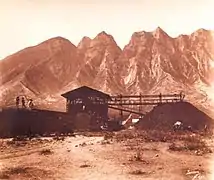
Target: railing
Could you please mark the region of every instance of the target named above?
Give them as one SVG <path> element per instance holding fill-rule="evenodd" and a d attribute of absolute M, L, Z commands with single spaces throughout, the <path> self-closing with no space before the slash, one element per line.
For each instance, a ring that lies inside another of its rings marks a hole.
<path fill-rule="evenodd" d="M 137 95 L 125 96 L 121 95 L 115 96 L 111 96 L 111 100 L 109 102 L 108 100 L 108 105 L 155 105 L 163 103 L 169 103 L 180 102 L 184 101 L 185 95 L 182 93 L 178 94 L 174 94 L 162 95 L 163 94 L 155 95 Z"/>

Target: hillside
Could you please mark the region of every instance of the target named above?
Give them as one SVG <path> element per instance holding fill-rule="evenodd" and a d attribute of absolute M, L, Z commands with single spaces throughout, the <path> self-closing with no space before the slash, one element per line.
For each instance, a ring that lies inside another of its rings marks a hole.
<path fill-rule="evenodd" d="M 61 37 L 52 38 L 35 46 L 24 49 L 0 61 L 1 77 L 1 105 L 11 104 L 17 94 L 24 93 L 34 98 L 43 108 L 48 101 L 50 108 L 62 109 L 63 99 L 59 95 L 64 92 L 80 86 L 85 85 L 93 87 L 111 94 L 116 94 L 120 93 L 127 94 L 137 94 L 140 92 L 145 94 L 164 93 L 175 93 L 182 90 L 187 94 L 190 101 L 195 104 L 209 110 L 212 103 L 206 95 L 210 96 L 213 75 L 214 51 L 214 32 L 202 29 L 196 31 L 189 35 L 181 35 L 176 38 L 172 38 L 159 27 L 153 32 L 134 32 L 128 44 L 121 50 L 112 36 L 104 32 L 99 33 L 95 38 L 84 37 L 77 46 L 73 45 L 69 40 Z"/>

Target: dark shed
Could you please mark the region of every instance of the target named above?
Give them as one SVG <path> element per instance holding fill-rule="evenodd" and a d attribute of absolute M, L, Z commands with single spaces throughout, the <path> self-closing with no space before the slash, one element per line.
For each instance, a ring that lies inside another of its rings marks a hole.
<path fill-rule="evenodd" d="M 83 86 L 68 92 L 67 92 L 61 95 L 65 98 L 66 98 L 66 109 L 68 113 L 77 118 L 78 116 L 79 118 L 79 114 L 86 113 L 90 116 L 90 123 L 84 123 L 86 124 L 90 124 L 90 127 L 85 127 L 85 129 L 98 129 L 102 125 L 108 120 L 108 101 L 112 98 L 107 94 L 92 88 L 85 86 Z M 83 127 L 82 123 L 83 125 L 83 121 L 80 126 Z M 81 122 L 76 122 L 76 125 Z"/>
<path fill-rule="evenodd" d="M 105 99 L 111 99 L 110 95 L 107 94 L 92 88 L 85 86 L 81 86 L 83 87 L 80 87 L 76 89 L 69 91 L 61 95 L 62 96 L 67 99 L 71 99 L 70 100 L 78 98 L 93 97 L 99 97 Z"/>

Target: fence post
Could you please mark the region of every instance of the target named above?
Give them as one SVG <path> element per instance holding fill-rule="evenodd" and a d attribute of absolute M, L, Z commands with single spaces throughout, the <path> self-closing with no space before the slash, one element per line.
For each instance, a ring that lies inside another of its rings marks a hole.
<path fill-rule="evenodd" d="M 121 109 L 122 109 L 122 94 L 120 94 L 120 103 Z M 123 116 L 123 111 L 121 110 L 120 113 L 121 119 Z"/>

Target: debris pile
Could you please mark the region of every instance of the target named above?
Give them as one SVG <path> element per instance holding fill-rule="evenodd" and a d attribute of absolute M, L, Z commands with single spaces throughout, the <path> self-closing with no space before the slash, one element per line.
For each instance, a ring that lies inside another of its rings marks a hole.
<path fill-rule="evenodd" d="M 191 130 L 196 131 L 206 130 L 207 132 L 212 129 L 213 125 L 213 120 L 207 115 L 188 102 L 177 102 L 179 103 L 163 104 L 159 105 L 153 108 L 149 113 L 145 115 L 142 120 L 137 123 L 136 124 L 136 128 L 139 129 L 145 129 L 166 130 L 173 130 L 174 128 L 174 124 L 177 122 L 181 122 L 183 126 L 188 128 L 189 127 L 191 127 Z"/>

